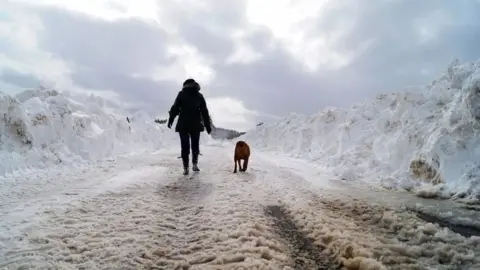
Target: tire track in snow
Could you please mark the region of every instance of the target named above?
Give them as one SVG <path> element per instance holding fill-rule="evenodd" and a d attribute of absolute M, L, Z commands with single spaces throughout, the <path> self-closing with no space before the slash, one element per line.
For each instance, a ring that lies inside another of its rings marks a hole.
<path fill-rule="evenodd" d="M 265 214 L 273 217 L 275 226 L 279 235 L 289 243 L 291 256 L 294 262 L 294 269 L 331 270 L 335 270 L 340 269 L 339 266 L 329 262 L 330 258 L 322 254 L 322 249 L 314 243 L 313 239 L 309 237 L 299 229 L 293 220 L 287 213 L 286 209 L 284 207 L 277 205 L 270 205 L 265 208 Z"/>
<path fill-rule="evenodd" d="M 283 191 L 284 195 L 280 203 L 300 230 L 311 238 L 322 252 L 322 255 L 331 258 L 347 269 L 367 269 L 378 270 L 385 269 L 404 270 L 433 269 L 443 270 L 470 269 L 480 269 L 480 237 L 464 237 L 436 224 L 429 223 L 417 217 L 416 212 L 407 211 L 405 199 L 399 201 L 395 193 L 378 191 L 352 186 L 342 190 L 337 187 L 328 188 L 323 183 L 317 187 L 305 182 L 305 176 L 317 174 L 313 168 L 311 172 L 307 172 L 301 167 L 296 170 L 290 166 L 287 170 L 280 164 L 276 173 L 277 175 L 270 187 L 278 193 Z M 267 163 L 274 158 L 266 156 L 259 158 L 262 163 Z M 309 181 L 325 181 L 325 179 L 309 179 Z"/>

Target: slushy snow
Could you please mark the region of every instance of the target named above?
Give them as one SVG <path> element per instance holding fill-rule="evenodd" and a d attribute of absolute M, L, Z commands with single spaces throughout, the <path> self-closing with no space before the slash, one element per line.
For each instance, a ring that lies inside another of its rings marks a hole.
<path fill-rule="evenodd" d="M 276 151 L 307 159 L 327 166 L 336 176 L 337 180 L 361 182 L 390 189 L 413 190 L 418 196 L 454 198 L 477 201 L 480 199 L 480 66 L 480 62 L 461 64 L 454 60 L 443 75 L 427 86 L 411 87 L 402 92 L 379 95 L 375 100 L 355 105 L 349 109 L 327 108 L 317 114 L 308 116 L 292 114 L 277 122 L 263 125 L 246 134 L 243 138 L 252 143 L 256 149 Z"/>
<path fill-rule="evenodd" d="M 74 179 L 69 185 L 52 190 L 44 199 L 40 198 L 26 206 L 22 204 L 0 205 L 6 212 L 0 222 L 0 269 L 242 269 L 315 269 L 321 264 L 326 269 L 343 269 L 334 265 L 339 263 L 349 270 L 480 269 L 480 238 L 462 236 L 440 226 L 420 220 L 413 212 L 407 211 L 387 192 L 372 193 L 365 188 L 352 190 L 346 185 L 329 188 L 312 184 L 313 180 L 327 179 L 325 172 L 302 161 L 256 152 L 247 173 L 234 174 L 230 171 L 232 147 L 204 146 L 204 154 L 200 162 L 205 165 L 201 173 L 186 179 L 179 173 L 181 166 L 175 151 L 132 156 L 101 166 L 93 166 L 84 172 L 74 169 L 46 176 L 48 182 L 54 183 L 56 179 Z M 284 232 L 294 240 L 280 236 L 273 219 L 263 211 L 268 206 L 285 208 L 284 221 L 294 221 L 297 226 L 284 228 Z M 309 236 L 314 246 L 309 249 L 308 243 L 301 241 L 300 235 Z M 352 194 L 369 194 L 376 199 L 352 198 Z M 318 264 L 312 265 L 307 259 L 314 257 Z M 90 194 L 99 189 L 100 193 Z"/>

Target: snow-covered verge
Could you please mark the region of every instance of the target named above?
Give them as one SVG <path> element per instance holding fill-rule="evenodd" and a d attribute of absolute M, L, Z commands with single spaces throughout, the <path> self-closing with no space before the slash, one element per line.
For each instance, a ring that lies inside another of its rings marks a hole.
<path fill-rule="evenodd" d="M 409 88 L 402 92 L 380 95 L 374 100 L 356 105 L 348 109 L 328 108 L 314 115 L 308 116 L 292 114 L 278 122 L 263 125 L 241 137 L 258 149 L 283 152 L 324 164 L 329 167 L 338 178 L 345 181 L 360 181 L 393 189 L 403 189 L 411 191 L 422 197 L 440 197 L 480 201 L 480 62 L 461 64 L 454 60 L 443 75 L 429 85 Z"/>
<path fill-rule="evenodd" d="M 13 96 L 0 93 L 0 176 L 35 169 L 47 168 L 54 164 L 61 165 L 79 165 L 104 159 L 112 156 L 158 150 L 169 146 L 174 143 L 178 144 L 178 135 L 164 126 L 155 123 L 153 117 L 143 112 L 138 112 L 131 114 L 97 96 L 76 94 L 51 90 L 39 89 L 41 90 L 28 90 Z"/>

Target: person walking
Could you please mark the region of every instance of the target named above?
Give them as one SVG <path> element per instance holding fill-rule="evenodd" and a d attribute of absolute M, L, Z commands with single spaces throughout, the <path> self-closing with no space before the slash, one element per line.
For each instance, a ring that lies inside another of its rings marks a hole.
<path fill-rule="evenodd" d="M 197 172 L 201 170 L 198 167 L 199 145 L 200 133 L 206 130 L 209 135 L 212 129 L 211 120 L 205 99 L 200 92 L 201 87 L 195 80 L 190 78 L 183 83 L 183 88 L 178 94 L 169 112 L 168 128 L 172 127 L 175 117 L 179 116 L 175 129 L 175 132 L 179 133 L 181 145 L 181 154 L 184 170 L 183 175 L 189 175 L 189 162 L 190 146 L 192 153 L 192 170 Z"/>

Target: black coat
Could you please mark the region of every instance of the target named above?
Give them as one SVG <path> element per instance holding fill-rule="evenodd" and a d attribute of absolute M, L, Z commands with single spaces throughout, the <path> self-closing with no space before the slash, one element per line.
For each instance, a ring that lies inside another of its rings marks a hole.
<path fill-rule="evenodd" d="M 207 132 L 211 127 L 211 123 L 208 109 L 204 97 L 195 86 L 186 86 L 178 94 L 169 112 L 169 123 L 172 123 L 177 115 L 179 116 L 175 129 L 176 132 L 203 132 L 208 124 Z"/>

